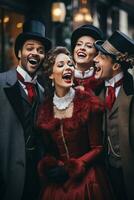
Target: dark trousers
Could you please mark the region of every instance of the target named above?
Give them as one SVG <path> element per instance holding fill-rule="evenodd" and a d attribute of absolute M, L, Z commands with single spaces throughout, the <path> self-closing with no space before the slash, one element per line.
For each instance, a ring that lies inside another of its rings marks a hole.
<path fill-rule="evenodd" d="M 35 151 L 28 151 L 26 155 L 27 155 L 26 164 L 26 169 L 25 182 L 24 187 L 23 196 L 21 200 L 37 200 L 39 199 L 39 195 L 41 188 L 40 182 L 39 179 L 37 172 L 37 163 L 34 158 L 35 157 L 36 159 L 36 156 L 34 152 Z"/>
<path fill-rule="evenodd" d="M 111 183 L 115 197 L 116 200 L 127 200 L 126 191 L 124 181 L 122 168 L 117 168 L 109 166 L 108 168 L 108 172 Z"/>

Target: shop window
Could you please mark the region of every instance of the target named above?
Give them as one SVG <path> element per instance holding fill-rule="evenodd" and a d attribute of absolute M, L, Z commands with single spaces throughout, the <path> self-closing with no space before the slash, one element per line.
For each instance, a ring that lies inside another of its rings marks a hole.
<path fill-rule="evenodd" d="M 17 36 L 22 30 L 22 24 L 24 20 L 24 16 L 19 14 L 12 11 L 6 10 L 2 8 L 0 8 L 0 45 L 0 71 L 5 71 L 12 68 L 16 67 L 17 63 L 17 60 L 14 53 L 14 43 Z"/>

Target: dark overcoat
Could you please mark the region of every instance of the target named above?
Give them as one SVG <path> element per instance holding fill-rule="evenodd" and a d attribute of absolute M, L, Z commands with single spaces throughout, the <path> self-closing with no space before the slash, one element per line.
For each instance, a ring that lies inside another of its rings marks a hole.
<path fill-rule="evenodd" d="M 17 81 L 16 70 L 11 70 L 1 74 L 0 77 L 0 134 L 0 200 L 21 200 L 22 198 L 23 191 L 25 179 L 26 165 L 26 153 L 24 133 L 23 122 L 23 107 L 21 101 L 21 97 L 27 101 L 25 93 L 21 88 L 19 82 Z M 37 106 L 43 98 L 43 93 L 39 84 L 37 85 L 38 91 L 38 101 Z M 38 151 L 42 154 L 44 153 L 43 146 L 41 148 L 40 144 Z"/>

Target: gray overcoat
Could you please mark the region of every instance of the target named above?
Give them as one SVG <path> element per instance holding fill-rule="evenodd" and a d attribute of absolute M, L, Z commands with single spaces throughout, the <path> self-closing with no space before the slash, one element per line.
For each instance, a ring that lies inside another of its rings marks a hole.
<path fill-rule="evenodd" d="M 23 191 L 25 175 L 26 159 L 25 151 L 25 147 L 24 132 L 22 124 L 22 107 L 20 99 L 26 97 L 20 89 L 16 74 L 16 70 L 11 70 L 0 74 L 0 200 L 21 200 Z M 43 98 L 43 92 L 41 89 L 40 85 L 38 85 L 39 103 Z"/>

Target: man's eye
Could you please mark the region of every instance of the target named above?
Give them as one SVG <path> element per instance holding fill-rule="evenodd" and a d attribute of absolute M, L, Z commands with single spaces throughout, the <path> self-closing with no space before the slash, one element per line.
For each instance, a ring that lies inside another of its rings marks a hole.
<path fill-rule="evenodd" d="M 45 52 L 46 51 L 42 50 L 37 51 L 41 54 L 45 54 Z"/>
<path fill-rule="evenodd" d="M 100 56 L 102 57 L 100 58 L 105 59 L 105 56 L 103 55 Z"/>
<path fill-rule="evenodd" d="M 27 47 L 26 50 L 28 51 L 32 51 L 34 49 L 31 47 Z"/>

